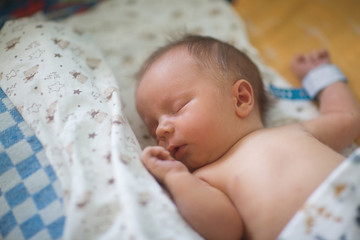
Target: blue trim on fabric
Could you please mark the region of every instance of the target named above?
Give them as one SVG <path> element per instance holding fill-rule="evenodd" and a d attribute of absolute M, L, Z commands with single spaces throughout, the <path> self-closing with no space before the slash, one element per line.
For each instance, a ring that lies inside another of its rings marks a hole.
<path fill-rule="evenodd" d="M 269 87 L 270 92 L 276 97 L 280 99 L 295 100 L 310 100 L 311 98 L 307 93 L 305 89 L 301 88 L 285 88 L 275 87 L 274 85 L 270 84 Z"/>

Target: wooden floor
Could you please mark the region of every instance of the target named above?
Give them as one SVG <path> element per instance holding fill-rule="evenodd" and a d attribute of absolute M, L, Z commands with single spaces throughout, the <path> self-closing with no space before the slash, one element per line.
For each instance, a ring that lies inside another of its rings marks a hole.
<path fill-rule="evenodd" d="M 310 52 L 315 49 L 326 48 L 330 51 L 333 62 L 338 65 L 343 72 L 347 77 L 351 89 L 360 103 L 360 1 L 356 0 L 274 0 L 234 0 L 233 5 L 244 21 L 247 27 L 248 35 L 253 46 L 257 48 L 264 61 L 275 69 L 289 81 L 293 86 L 300 86 L 300 81 L 294 76 L 289 67 L 289 63 L 295 54 L 303 52 Z M 360 135 L 356 142 L 360 145 Z"/>

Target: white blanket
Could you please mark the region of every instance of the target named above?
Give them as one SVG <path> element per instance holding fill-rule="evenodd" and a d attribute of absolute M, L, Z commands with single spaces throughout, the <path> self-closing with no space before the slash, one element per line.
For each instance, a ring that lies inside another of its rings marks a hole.
<path fill-rule="evenodd" d="M 0 83 L 1 87 L 24 117 L 25 121 L 32 127 L 44 147 L 45 152 L 61 183 L 65 202 L 66 223 L 63 235 L 63 239 L 130 239 L 134 237 L 138 239 L 195 239 L 199 238 L 181 218 L 172 202 L 167 197 L 141 164 L 139 160 L 140 147 L 122 111 L 122 105 L 119 88 L 112 73 L 98 49 L 91 40 L 91 36 L 71 27 L 48 22 L 32 22 L 28 18 L 14 22 L 8 22 L 2 32 L 1 55 L 2 71 Z"/>
<path fill-rule="evenodd" d="M 360 239 L 360 148 L 355 151 L 339 166 L 335 169 L 307 200 L 303 207 L 296 214 L 279 236 L 278 240 L 310 240 L 312 239 L 327 240 L 335 239 L 344 240 Z"/>

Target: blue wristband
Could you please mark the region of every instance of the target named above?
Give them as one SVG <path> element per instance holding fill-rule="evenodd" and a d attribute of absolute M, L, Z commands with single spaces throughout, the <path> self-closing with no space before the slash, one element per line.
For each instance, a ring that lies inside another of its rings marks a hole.
<path fill-rule="evenodd" d="M 321 90 L 335 82 L 342 81 L 347 82 L 346 77 L 342 73 L 338 67 L 332 64 L 326 64 L 318 67 L 312 70 L 304 77 L 303 82 L 303 88 L 280 88 L 275 86 L 271 84 L 269 85 L 269 89 L 272 94 L 278 98 L 282 99 L 293 100 L 309 100 L 314 99 Z"/>

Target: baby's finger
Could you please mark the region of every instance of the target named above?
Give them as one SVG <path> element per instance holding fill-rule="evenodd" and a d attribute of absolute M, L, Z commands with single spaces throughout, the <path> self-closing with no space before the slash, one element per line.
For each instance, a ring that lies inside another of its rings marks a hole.
<path fill-rule="evenodd" d="M 168 151 L 163 148 L 159 151 L 159 152 L 157 156 L 159 159 L 164 160 L 172 160 L 172 158 L 169 152 L 170 151 Z"/>
<path fill-rule="evenodd" d="M 172 158 L 170 155 L 170 153 L 162 147 L 156 146 L 152 146 L 154 147 L 149 147 L 145 148 L 142 154 L 142 158 L 149 158 L 154 157 L 161 160 L 171 160 Z"/>

